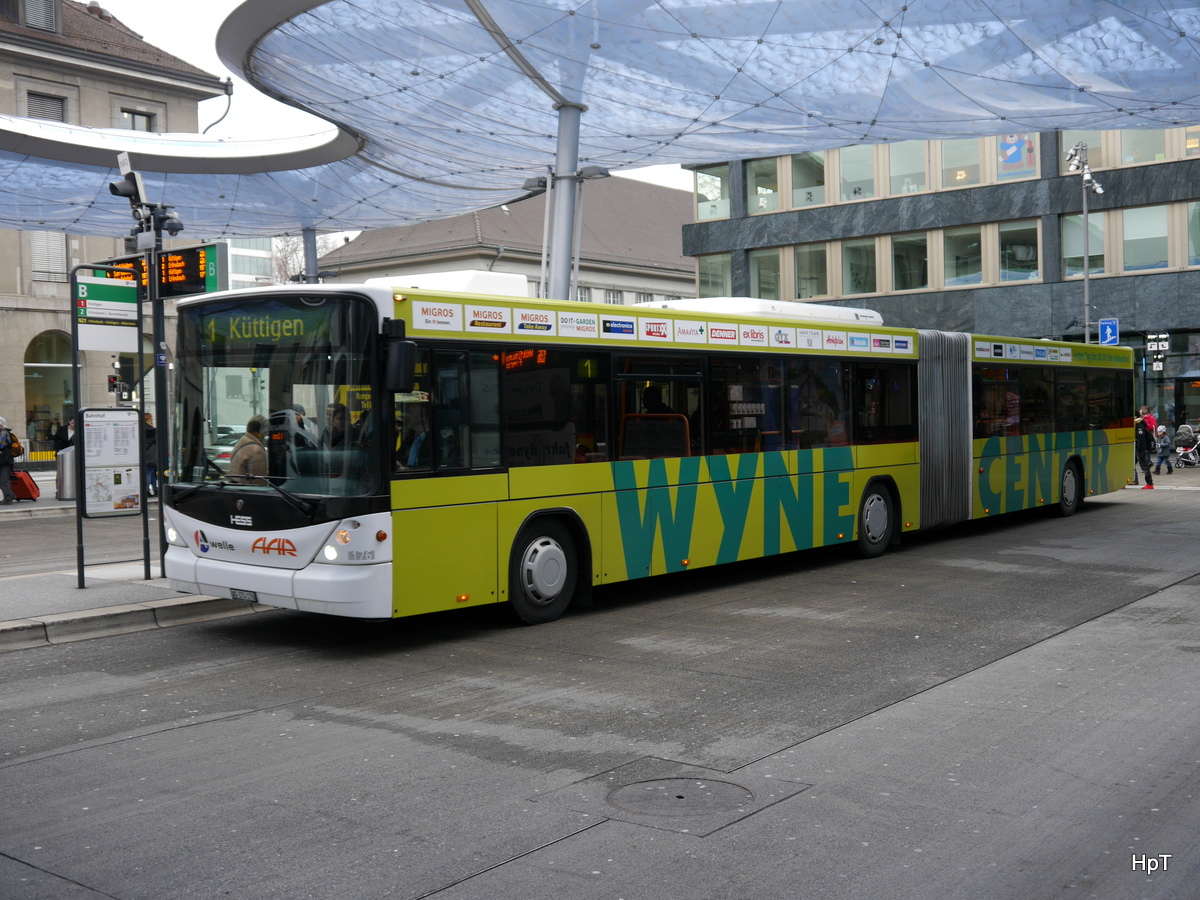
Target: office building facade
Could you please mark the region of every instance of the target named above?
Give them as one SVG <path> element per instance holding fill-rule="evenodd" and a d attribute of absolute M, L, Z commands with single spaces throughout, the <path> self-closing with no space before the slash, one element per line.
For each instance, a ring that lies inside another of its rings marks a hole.
<path fill-rule="evenodd" d="M 1200 126 L 1154 130 L 1072 131 L 851 147 L 775 158 L 742 160 L 696 167 L 695 221 L 684 228 L 684 253 L 695 257 L 699 296 L 737 295 L 865 307 L 878 310 L 889 324 L 1000 335 L 1083 339 L 1086 289 L 1090 341 L 1097 341 L 1099 320 L 1117 319 L 1120 343 L 1135 348 L 1139 373 L 1138 396 L 1173 421 L 1200 417 Z M 1068 171 L 1067 156 L 1086 152 L 1088 170 Z"/>

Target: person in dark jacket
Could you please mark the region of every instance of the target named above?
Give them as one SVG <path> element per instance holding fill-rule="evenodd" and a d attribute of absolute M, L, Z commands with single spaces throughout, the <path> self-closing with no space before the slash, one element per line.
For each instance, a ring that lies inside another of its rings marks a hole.
<path fill-rule="evenodd" d="M 1143 490 L 1154 489 L 1151 465 L 1151 456 L 1155 449 L 1155 442 L 1154 431 L 1144 416 L 1140 415 L 1135 418 L 1135 449 L 1136 461 L 1142 472 L 1145 483 L 1142 487 Z"/>
<path fill-rule="evenodd" d="M 156 429 L 153 424 L 153 417 L 149 412 L 144 415 L 145 425 L 144 433 L 145 441 L 143 451 L 143 462 L 146 472 L 146 479 L 149 496 L 155 496 L 158 490 L 158 480 L 157 476 L 158 470 L 157 460 Z"/>

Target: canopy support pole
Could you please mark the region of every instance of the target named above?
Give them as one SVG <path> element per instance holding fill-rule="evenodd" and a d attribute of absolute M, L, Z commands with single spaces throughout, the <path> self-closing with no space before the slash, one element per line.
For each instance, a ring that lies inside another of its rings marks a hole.
<path fill-rule="evenodd" d="M 578 154 L 582 106 L 568 103 L 558 105 L 558 128 L 553 198 L 554 208 L 550 245 L 550 263 L 548 299 L 569 300 L 572 265 L 576 198 L 575 186 L 579 182 L 578 167 Z"/>

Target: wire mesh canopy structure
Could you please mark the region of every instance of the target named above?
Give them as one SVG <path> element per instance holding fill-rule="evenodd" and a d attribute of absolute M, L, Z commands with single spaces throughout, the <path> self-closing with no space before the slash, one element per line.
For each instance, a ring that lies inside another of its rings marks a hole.
<path fill-rule="evenodd" d="M 667 163 L 693 164 L 872 143 L 1063 129 L 1163 128 L 1200 122 L 1200 6 L 1189 0 L 710 0 L 248 0 L 225 21 L 216 42 L 222 59 L 259 89 L 336 125 L 328 135 L 239 143 L 185 135 L 145 135 L 0 116 L 0 227 L 120 235 L 131 227 L 127 204 L 109 193 L 118 151 L 128 150 L 154 201 L 174 204 L 190 236 L 274 235 L 302 230 L 365 229 L 449 216 L 517 199 L 527 178 L 545 175 L 551 165 L 568 178 L 582 164 L 617 169 Z M 576 145 L 562 147 L 564 114 L 577 130 Z"/>

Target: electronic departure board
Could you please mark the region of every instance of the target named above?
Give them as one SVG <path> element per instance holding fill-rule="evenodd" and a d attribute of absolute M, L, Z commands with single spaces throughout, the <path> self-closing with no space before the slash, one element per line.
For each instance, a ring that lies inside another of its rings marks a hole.
<path fill-rule="evenodd" d="M 211 243 L 161 251 L 158 255 L 159 267 L 158 294 L 161 299 L 181 297 L 227 289 L 229 280 L 228 245 L 224 243 Z M 138 280 L 140 289 L 144 292 L 147 285 L 143 254 L 106 260 L 103 264 L 128 269 L 128 273 L 106 272 L 107 278 L 122 280 Z"/>

